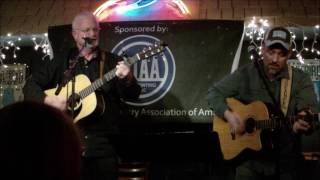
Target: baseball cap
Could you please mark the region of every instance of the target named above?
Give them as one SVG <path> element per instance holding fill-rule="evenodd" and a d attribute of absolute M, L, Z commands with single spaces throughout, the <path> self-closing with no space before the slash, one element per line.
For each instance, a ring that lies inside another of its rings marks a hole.
<path fill-rule="evenodd" d="M 282 27 L 274 27 L 267 31 L 264 38 L 264 42 L 267 47 L 269 47 L 275 44 L 279 44 L 283 46 L 286 50 L 289 50 L 291 46 L 292 41 L 291 40 L 291 35 L 289 31 L 286 28 Z"/>

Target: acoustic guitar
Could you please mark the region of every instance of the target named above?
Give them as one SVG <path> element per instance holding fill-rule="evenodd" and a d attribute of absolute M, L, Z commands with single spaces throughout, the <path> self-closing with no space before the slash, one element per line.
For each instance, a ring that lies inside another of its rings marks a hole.
<path fill-rule="evenodd" d="M 63 86 L 61 90 L 57 96 L 66 97 L 67 99 L 67 111 L 70 115 L 73 111 L 74 124 L 75 123 L 91 114 L 96 109 L 97 105 L 97 100 L 96 96 L 95 91 L 107 82 L 116 77 L 116 67 L 102 76 L 104 77 L 98 79 L 91 83 L 89 79 L 86 75 L 82 74 L 75 76 L 75 93 L 72 97 L 72 82 L 70 81 L 64 86 Z M 126 65 L 130 66 L 137 62 L 141 60 L 147 59 L 158 54 L 163 52 L 167 45 L 158 43 L 144 49 L 140 52 L 130 57 L 126 58 L 125 63 Z M 45 94 L 49 96 L 56 96 L 56 92 L 57 88 L 45 90 Z M 75 101 L 72 104 L 72 98 Z"/>
<path fill-rule="evenodd" d="M 303 119 L 310 123 L 310 125 L 314 128 L 319 126 L 319 114 L 308 114 L 305 116 L 298 116 L 290 117 L 284 120 L 277 116 L 268 112 L 272 110 L 264 103 L 260 101 L 255 101 L 249 104 L 244 104 L 236 99 L 232 98 L 227 98 L 226 101 L 229 107 L 232 111 L 237 112 L 240 116 L 242 121 L 245 121 L 245 126 L 246 132 L 241 135 L 232 133 L 229 125 L 226 121 L 219 117 L 215 115 L 213 121 L 213 130 L 218 133 L 221 149 L 225 160 L 230 160 L 234 158 L 238 155 L 244 150 L 248 148 L 257 151 L 261 150 L 262 146 L 260 134 L 263 129 L 276 129 L 282 126 L 288 126 L 292 128 L 294 122 L 299 119 Z"/>

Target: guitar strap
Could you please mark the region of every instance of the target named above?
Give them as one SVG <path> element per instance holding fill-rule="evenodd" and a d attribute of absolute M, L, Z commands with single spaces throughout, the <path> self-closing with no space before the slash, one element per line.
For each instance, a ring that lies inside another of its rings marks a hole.
<path fill-rule="evenodd" d="M 106 62 L 106 52 L 102 50 L 101 51 L 101 55 L 100 64 L 100 68 L 99 72 L 100 74 L 100 78 L 103 78 L 104 72 L 104 66 Z"/>
<path fill-rule="evenodd" d="M 281 109 L 284 115 L 286 116 L 290 99 L 291 92 L 292 78 L 292 68 L 289 64 L 288 67 L 288 71 L 289 77 L 287 78 L 283 78 L 281 79 L 280 98 Z"/>
<path fill-rule="evenodd" d="M 263 81 L 263 83 L 264 83 L 268 93 L 277 109 L 280 111 L 281 110 L 283 117 L 286 115 L 290 98 L 291 91 L 292 77 L 292 67 L 289 65 L 287 65 L 288 69 L 288 73 L 289 75 L 288 79 L 284 78 L 281 79 L 280 98 L 280 107 L 270 89 L 265 79 L 262 74 L 262 71 L 259 65 L 259 61 L 255 59 L 254 63 L 255 67 L 256 67 L 260 77 Z"/>
<path fill-rule="evenodd" d="M 106 104 L 104 99 L 102 95 L 103 94 L 100 94 L 96 93 L 97 99 L 97 105 L 96 112 L 99 112 L 101 116 L 105 111 L 105 104 Z M 99 69 L 99 74 L 101 79 L 103 79 L 104 73 L 105 73 L 105 69 L 104 67 L 107 59 L 106 58 L 106 51 L 102 50 L 101 51 L 100 56 L 101 56 L 100 60 Z"/>

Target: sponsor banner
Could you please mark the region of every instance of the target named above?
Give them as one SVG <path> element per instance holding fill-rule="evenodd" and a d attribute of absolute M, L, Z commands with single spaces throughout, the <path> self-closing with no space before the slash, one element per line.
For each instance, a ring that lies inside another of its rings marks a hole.
<path fill-rule="evenodd" d="M 160 55 L 156 55 L 149 59 L 140 61 L 132 66 L 132 70 L 139 83 L 142 88 L 142 92 L 138 100 L 133 102 L 126 102 L 129 108 L 130 114 L 137 120 L 152 122 L 152 121 L 179 122 L 193 122 L 206 123 L 212 120 L 213 112 L 208 106 L 206 100 L 207 91 L 211 84 L 220 79 L 226 74 L 230 72 L 232 64 L 243 30 L 243 21 L 224 21 L 204 20 L 202 21 L 157 21 L 135 22 L 118 22 L 103 24 L 101 33 L 102 45 L 106 48 L 119 55 L 124 54 L 129 57 L 140 51 L 144 48 L 158 42 L 164 42 L 168 45 L 165 51 Z"/>

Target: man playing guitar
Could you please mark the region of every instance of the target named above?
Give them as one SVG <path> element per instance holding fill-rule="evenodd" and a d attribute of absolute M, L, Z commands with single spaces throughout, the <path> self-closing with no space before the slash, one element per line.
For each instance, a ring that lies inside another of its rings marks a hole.
<path fill-rule="evenodd" d="M 257 156 L 248 159 L 236 168 L 236 180 L 245 179 L 271 179 L 276 178 L 293 180 L 298 177 L 299 164 L 301 163 L 302 157 L 300 146 L 300 135 L 307 132 L 312 129 L 311 124 L 301 118 L 296 119 L 291 125 L 287 125 L 290 117 L 298 115 L 304 116 L 316 111 L 317 103 L 314 88 L 310 76 L 304 73 L 300 70 L 292 67 L 287 64 L 288 60 L 291 55 L 291 34 L 285 27 L 273 27 L 265 35 L 262 45 L 262 53 L 261 57 L 256 54 L 254 63 L 247 64 L 213 85 L 209 90 L 207 99 L 211 108 L 215 111 L 216 115 L 228 123 L 230 130 L 228 130 L 232 135 L 229 142 L 231 144 L 244 136 L 248 131 L 248 122 L 256 117 L 243 112 L 243 110 L 237 111 L 234 106 L 230 106 L 228 98 L 234 98 L 245 105 L 255 101 L 259 101 L 272 105 L 276 112 L 272 122 L 280 125 L 266 129 L 261 132 L 262 142 L 262 149 Z M 249 107 L 254 109 L 255 105 Z M 216 125 L 214 120 L 214 126 Z"/>

